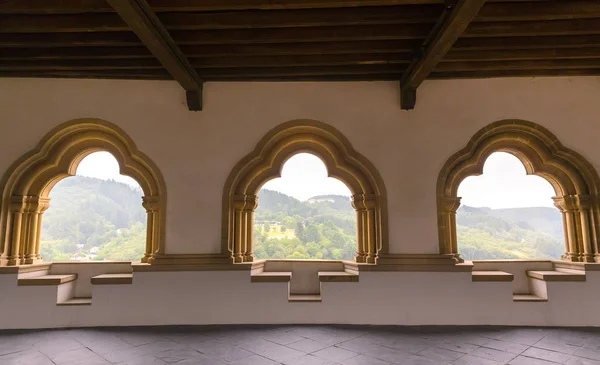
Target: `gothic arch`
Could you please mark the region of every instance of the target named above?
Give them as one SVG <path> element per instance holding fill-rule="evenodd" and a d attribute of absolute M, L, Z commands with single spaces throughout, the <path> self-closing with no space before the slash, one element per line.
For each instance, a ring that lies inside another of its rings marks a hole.
<path fill-rule="evenodd" d="M 336 129 L 324 123 L 311 120 L 294 120 L 282 124 L 270 131 L 260 141 L 252 152 L 241 160 L 233 169 L 226 182 L 223 195 L 222 252 L 231 257 L 234 263 L 249 262 L 254 260 L 252 240 L 254 211 L 258 205 L 258 191 L 267 180 L 280 177 L 283 164 L 293 155 L 304 152 L 312 153 L 321 159 L 327 167 L 328 176 L 336 178 L 345 183 L 352 193 L 352 204 L 357 213 L 357 251 L 355 257 L 356 262 L 376 263 L 378 255 L 388 253 L 386 195 L 383 181 L 374 166 L 364 157 L 353 149 L 349 141 Z"/>
<path fill-rule="evenodd" d="M 600 260 L 599 242 L 600 234 L 600 223 L 599 196 L 600 178 L 595 169 L 583 156 L 561 144 L 555 135 L 545 128 L 532 122 L 520 120 L 503 120 L 491 124 L 476 133 L 462 150 L 450 157 L 440 172 L 437 183 L 437 201 L 439 244 L 440 253 L 458 257 L 455 214 L 461 202 L 456 193 L 460 184 L 467 176 L 482 175 L 484 162 L 493 152 L 508 152 L 517 157 L 524 165 L 527 173 L 543 177 L 553 186 L 556 195 L 553 199 L 557 208 L 562 212 L 566 247 L 563 259 L 572 261 L 593 262 Z"/>
<path fill-rule="evenodd" d="M 93 152 L 104 151 L 111 153 L 119 163 L 121 174 L 134 178 L 143 190 L 142 204 L 147 212 L 147 234 L 146 251 L 142 261 L 150 262 L 154 254 L 164 252 L 166 191 L 164 180 L 157 166 L 144 154 L 139 151 L 131 138 L 121 129 L 115 125 L 99 119 L 87 118 L 73 120 L 60 125 L 48 133 L 35 148 L 15 162 L 4 175 L 1 183 L 2 191 L 0 211 L 0 265 L 17 265 L 41 262 L 40 247 L 40 239 L 42 216 L 50 204 L 49 193 L 56 183 L 66 177 L 75 175 L 78 165 L 82 159 Z"/>

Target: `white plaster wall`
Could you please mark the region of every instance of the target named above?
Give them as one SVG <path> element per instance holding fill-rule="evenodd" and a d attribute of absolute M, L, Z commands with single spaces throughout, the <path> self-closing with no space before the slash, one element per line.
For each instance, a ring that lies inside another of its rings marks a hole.
<path fill-rule="evenodd" d="M 221 199 L 224 182 L 231 169 L 271 127 L 293 119 L 315 119 L 337 127 L 380 171 L 388 191 L 390 251 L 394 253 L 438 253 L 435 188 L 438 172 L 448 157 L 464 146 L 474 133 L 491 122 L 512 117 L 532 121 L 549 128 L 564 144 L 585 156 L 598 170 L 600 166 L 600 78 L 570 78 L 502 79 L 425 82 L 419 90 L 416 111 L 401 111 L 397 82 L 301 83 L 208 83 L 204 92 L 205 111 L 188 112 L 183 91 L 175 82 L 35 79 L 0 79 L 0 174 L 31 148 L 53 127 L 68 120 L 85 117 L 101 118 L 121 126 L 162 171 L 168 188 L 167 225 L 167 253 L 217 253 L 220 247 Z M 214 272 L 168 273 L 135 273 L 133 285 L 94 286 L 92 307 L 56 307 L 56 292 L 46 287 L 16 287 L 16 275 L 0 275 L 0 307 L 4 312 L 24 315 L 0 316 L 0 328 L 146 324 L 269 323 L 470 324 L 573 325 L 600 325 L 595 308 L 600 297 L 598 273 L 589 273 L 587 283 L 550 283 L 548 303 L 512 303 L 512 283 L 472 283 L 468 273 L 361 273 L 360 283 L 323 283 L 323 303 L 287 303 L 287 283 L 251 283 L 247 272 Z M 576 311 L 571 305 L 575 299 L 579 304 Z"/>
<path fill-rule="evenodd" d="M 597 289 L 600 284 L 600 272 L 589 272 L 586 282 L 548 283 L 549 302 L 513 302 L 511 282 L 471 282 L 470 273 L 376 272 L 361 273 L 359 283 L 323 283 L 321 303 L 288 303 L 288 283 L 251 283 L 248 272 L 169 272 L 135 273 L 132 285 L 94 285 L 92 306 L 56 306 L 56 287 L 15 287 L 16 275 L 0 275 L 4 295 L 0 297 L 0 308 L 27 315 L 0 316 L 0 328 L 72 327 L 93 326 L 228 324 L 340 323 L 349 324 L 403 325 L 487 325 L 600 326 L 600 319 L 596 314 L 600 293 Z"/>
<path fill-rule="evenodd" d="M 425 82 L 419 89 L 416 111 L 400 110 L 398 85 L 394 82 L 302 83 L 207 83 L 204 94 L 205 111 L 189 112 L 185 105 L 185 94 L 178 84 L 168 81 L 67 80 L 55 79 L 0 79 L 0 162 L 0 171 L 4 171 L 16 159 L 35 146 L 42 136 L 55 126 L 68 120 L 85 117 L 101 118 L 121 126 L 134 140 L 140 149 L 151 157 L 162 170 L 168 187 L 167 232 L 167 253 L 218 252 L 220 245 L 220 215 L 223 184 L 232 167 L 247 153 L 268 130 L 285 121 L 304 118 L 315 119 L 333 125 L 348 137 L 356 149 L 373 162 L 383 176 L 388 192 L 390 251 L 396 253 L 436 253 L 438 248 L 435 200 L 435 185 L 439 170 L 449 156 L 464 146 L 473 134 L 488 123 L 507 118 L 525 119 L 544 125 L 557 135 L 565 145 L 574 149 L 600 168 L 600 102 L 600 78 L 536 78 L 436 81 Z"/>

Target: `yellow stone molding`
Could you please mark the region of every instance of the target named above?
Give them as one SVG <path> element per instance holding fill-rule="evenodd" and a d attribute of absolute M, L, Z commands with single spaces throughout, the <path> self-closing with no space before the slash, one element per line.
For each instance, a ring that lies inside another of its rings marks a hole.
<path fill-rule="evenodd" d="M 599 197 L 600 178 L 594 167 L 580 154 L 562 145 L 554 134 L 545 128 L 532 122 L 520 120 L 503 120 L 488 125 L 474 135 L 465 148 L 450 157 L 440 172 L 437 183 L 437 205 L 439 244 L 440 254 L 454 255 L 460 260 L 457 245 L 455 216 L 460 202 L 457 192 L 460 183 L 467 177 L 482 174 L 485 161 L 493 152 L 509 152 L 524 164 L 527 174 L 543 177 L 554 187 L 556 197 L 552 198 L 563 215 L 566 249 L 562 259 L 574 262 L 591 262 L 600 261 L 599 239 L 600 231 L 600 212 Z"/>
<path fill-rule="evenodd" d="M 159 169 L 147 156 L 139 151 L 130 137 L 116 125 L 100 119 L 85 118 L 70 121 L 60 125 L 48 133 L 33 150 L 25 154 L 8 169 L 1 180 L 2 193 L 0 211 L 0 266 L 11 266 L 37 263 L 42 261 L 40 254 L 40 239 L 42 216 L 50 203 L 49 194 L 52 188 L 62 179 L 74 175 L 81 160 L 93 152 L 104 151 L 111 153 L 119 163 L 120 173 L 136 180 L 141 187 L 144 195 L 143 204 L 148 213 L 146 252 L 142 260 L 150 263 L 154 255 L 164 253 L 165 248 L 166 200 L 166 186 Z"/>
<path fill-rule="evenodd" d="M 223 195 L 222 244 L 222 254 L 229 256 L 234 263 L 250 262 L 254 260 L 252 243 L 253 231 L 253 213 L 257 206 L 257 194 L 264 183 L 274 178 L 280 177 L 282 167 L 287 160 L 296 154 L 304 152 L 314 154 L 322 160 L 327 168 L 328 176 L 336 178 L 345 183 L 353 194 L 352 203 L 357 213 L 357 252 L 355 258 L 356 262 L 376 263 L 379 255 L 388 252 L 387 214 L 386 193 L 383 181 L 373 164 L 353 149 L 352 145 L 338 130 L 327 124 L 312 120 L 294 120 L 282 124 L 267 133 L 259 142 L 253 152 L 242 159 L 232 170 L 225 185 Z"/>

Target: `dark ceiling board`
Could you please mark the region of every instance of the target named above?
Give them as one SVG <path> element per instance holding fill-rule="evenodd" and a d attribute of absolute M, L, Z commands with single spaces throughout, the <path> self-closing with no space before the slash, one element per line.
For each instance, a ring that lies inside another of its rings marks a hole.
<path fill-rule="evenodd" d="M 432 34 L 427 38 L 429 39 L 421 56 L 413 62 L 402 76 L 400 83 L 401 87 L 401 93 L 406 95 L 401 97 L 402 109 L 414 109 L 416 98 L 416 91 L 419 86 L 435 68 L 436 66 L 444 57 L 485 3 L 485 0 L 459 0 L 456 4 L 443 19 L 443 23 L 439 29 L 434 29 Z"/>
<path fill-rule="evenodd" d="M 297 55 L 357 54 L 370 53 L 409 53 L 421 43 L 417 40 L 401 40 L 399 41 L 369 41 L 347 42 L 294 43 L 258 44 L 205 45 L 180 46 L 180 48 L 187 57 L 237 57 L 260 56 Z M 63 47 L 61 48 L 12 48 L 5 52 L 0 52 L 0 60 L 57 59 L 119 59 L 142 58 L 155 58 L 145 47 Z"/>
<path fill-rule="evenodd" d="M 138 46 L 143 45 L 139 38 L 132 32 L 94 32 L 92 33 L 75 33 L 53 34 L 4 34 L 0 33 L 0 47 L 23 47 L 27 48 L 36 47 L 66 47 L 109 46 Z"/>
<path fill-rule="evenodd" d="M 577 36 L 557 36 L 505 37 L 483 38 L 459 38 L 454 45 L 453 50 L 499 50 L 522 49 L 566 48 L 591 47 L 595 47 L 600 46 L 600 35 L 581 35 Z"/>
<path fill-rule="evenodd" d="M 464 51 L 452 50 L 447 54 L 442 62 L 467 61 L 496 61 L 519 60 L 532 60 L 555 59 L 575 59 L 600 58 L 600 47 L 580 47 L 578 48 L 558 48 L 536 49 L 491 50 L 480 51 L 478 50 L 468 50 Z"/>
<path fill-rule="evenodd" d="M 0 53 L 0 60 L 41 60 L 62 59 L 66 60 L 79 59 L 119 59 L 156 58 L 145 46 L 140 47 L 88 47 L 80 48 L 76 47 L 50 48 L 12 48 L 8 49 L 4 52 Z"/>
<path fill-rule="evenodd" d="M 364 54 L 342 55 L 316 55 L 294 56 L 261 56 L 239 57 L 206 57 L 189 59 L 191 65 L 195 68 L 230 68 L 275 67 L 320 66 L 380 65 L 394 64 L 407 65 L 410 61 L 410 54 L 391 53 L 389 54 Z M 153 58 L 143 59 L 89 60 L 0 60 L 0 70 L 92 70 L 115 69 L 162 69 L 161 64 Z"/>
<path fill-rule="evenodd" d="M 176 11 L 214 11 L 237 10 L 264 10 L 287 9 L 322 8 L 337 8 L 371 6 L 437 4 L 444 4 L 444 0 L 357 0 L 353 1 L 343 0 L 215 0 L 150 0 L 149 2 L 155 12 Z M 5 0 L 0 5 L 0 14 L 71 14 L 105 12 L 110 12 L 114 10 L 103 0 Z M 491 0 L 490 2 L 548 2 L 550 0 Z"/>
<path fill-rule="evenodd" d="M 171 31 L 172 35 L 179 45 L 198 44 L 234 44 L 243 43 L 283 43 L 337 41 L 360 40 L 386 40 L 419 39 L 425 38 L 433 24 L 401 24 L 399 25 L 377 25 L 309 27 L 270 29 L 236 30 L 179 31 Z"/>
<path fill-rule="evenodd" d="M 149 2 L 155 12 L 174 11 L 215 11 L 238 10 L 263 10 L 286 9 L 321 8 L 334 8 L 364 6 L 397 5 L 428 4 L 443 4 L 443 0 L 370 0 L 354 1 L 332 0 L 278 0 L 275 5 L 271 0 L 150 0 Z M 103 0 L 14 0 L 4 3 L 0 3 L 0 13 L 49 14 L 60 14 L 98 12 L 110 12 L 114 10 Z"/>
<path fill-rule="evenodd" d="M 569 0 L 567 1 L 552 1 L 544 3 L 486 3 L 482 8 L 476 17 L 472 22 L 487 21 L 508 21 L 556 20 L 567 19 L 600 18 L 600 1 L 594 0 L 587 0 L 583 1 L 577 0 Z"/>
<path fill-rule="evenodd" d="M 160 14 L 159 19 L 166 28 L 170 30 L 247 29 L 316 26 L 349 25 L 434 23 L 444 7 L 440 5 L 424 5 L 420 6 L 403 6 L 327 9 L 280 10 L 267 12 L 261 11 L 233 12 L 191 13 L 177 13 L 172 12 Z M 52 15 L 0 15 L 0 32 L 5 33 L 83 32 L 124 31 L 129 29 L 126 23 L 121 20 L 118 15 L 109 13 L 97 14 L 84 14 Z"/>
<path fill-rule="evenodd" d="M 600 18 L 594 19 L 584 19 L 564 20 L 542 21 L 504 22 L 476 22 L 470 24 L 464 32 L 461 37 L 483 37 L 524 36 L 542 36 L 555 35 L 559 36 L 570 35 L 579 35 L 600 34 Z"/>
<path fill-rule="evenodd" d="M 441 63 L 436 67 L 435 72 L 475 71 L 515 70 L 527 70 L 560 69 L 585 69 L 600 68 L 600 58 L 594 59 L 560 60 L 530 60 L 508 61 L 490 61 L 468 62 L 447 62 Z"/>
<path fill-rule="evenodd" d="M 108 2 L 135 33 L 149 50 L 153 53 L 158 60 L 180 85 L 186 90 L 188 105 L 189 110 L 202 110 L 202 93 L 203 83 L 201 79 L 179 48 L 175 42 L 153 12 L 145 0 L 107 0 Z M 198 96 L 192 99 L 190 95 Z"/>
<path fill-rule="evenodd" d="M 428 24 L 417 24 L 409 25 L 396 25 L 331 26 L 323 27 L 311 27 L 268 29 L 238 30 L 171 31 L 170 34 L 179 46 L 186 45 L 211 44 L 270 43 L 283 43 L 336 41 L 399 40 L 422 39 L 426 37 L 432 25 Z M 93 32 L 91 33 L 53 33 L 31 34 L 26 33 L 4 34 L 0 33 L 0 46 L 7 47 L 61 47 L 84 46 L 140 46 L 140 40 L 131 32 Z"/>
<path fill-rule="evenodd" d="M 473 71 L 451 72 L 435 72 L 430 75 L 430 79 L 446 79 L 469 78 L 485 78 L 508 77 L 536 77 L 559 76 L 600 76 L 600 69 L 593 68 L 595 69 L 557 69 L 539 70 L 535 69 L 529 70 L 506 70 L 484 71 Z"/>
<path fill-rule="evenodd" d="M 222 79 L 238 77 L 261 77 L 265 76 L 272 77 L 299 76 L 307 76 L 330 75 L 334 74 L 341 75 L 357 75 L 380 74 L 390 74 L 394 73 L 400 75 L 405 69 L 405 65 L 362 65 L 358 66 L 329 66 L 307 67 L 297 67 L 275 68 L 271 67 L 251 68 L 237 68 L 205 69 L 199 70 L 202 76 L 213 79 L 217 77 Z"/>

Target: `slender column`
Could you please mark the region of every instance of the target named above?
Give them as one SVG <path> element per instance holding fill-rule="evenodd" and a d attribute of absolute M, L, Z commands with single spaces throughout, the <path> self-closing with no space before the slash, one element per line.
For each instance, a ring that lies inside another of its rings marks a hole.
<path fill-rule="evenodd" d="M 355 261 L 359 263 L 366 263 L 366 254 L 367 249 L 366 244 L 366 234 L 365 230 L 366 212 L 366 207 L 364 203 L 363 194 L 357 195 L 352 195 L 352 205 L 356 211 L 357 217 L 357 250 L 355 256 Z"/>
<path fill-rule="evenodd" d="M 156 247 L 159 235 L 157 230 L 160 225 L 159 222 L 159 213 L 160 201 L 158 196 L 144 196 L 142 199 L 142 205 L 146 210 L 147 215 L 146 240 L 146 248 L 145 253 L 141 260 L 143 263 L 147 263 L 151 261 L 156 253 L 158 247 Z"/>
<path fill-rule="evenodd" d="M 376 206 L 376 196 L 374 195 L 358 194 L 353 196 L 352 206 L 357 210 L 357 220 L 358 228 L 357 232 L 358 248 L 356 256 L 356 262 L 376 263 L 378 250 L 377 246 L 376 227 L 376 214 L 375 210 Z"/>
<path fill-rule="evenodd" d="M 553 198 L 555 206 L 560 210 L 563 215 L 563 220 L 565 235 L 566 253 L 561 257 L 563 259 L 575 262 L 580 261 L 580 254 L 581 250 L 578 243 L 576 210 L 576 197 L 572 195 Z"/>
<path fill-rule="evenodd" d="M 254 232 L 254 212 L 258 205 L 258 195 L 245 195 L 245 201 L 244 210 L 246 219 L 245 222 L 246 226 L 245 229 L 246 235 L 243 249 L 244 254 L 243 256 L 244 262 L 253 262 L 254 260 L 253 246 Z"/>
<path fill-rule="evenodd" d="M 245 224 L 244 207 L 246 203 L 244 195 L 235 195 L 233 204 L 234 212 L 234 238 L 232 254 L 233 262 L 236 263 L 240 263 L 244 261 L 244 254 L 242 246 L 242 242 L 244 242 L 246 238 L 246 232 L 244 232 L 243 228 Z"/>
<path fill-rule="evenodd" d="M 457 243 L 456 222 L 456 213 L 460 205 L 461 197 L 438 197 L 438 230 L 443 242 L 440 242 L 440 254 L 447 255 L 452 255 L 456 257 L 460 263 L 463 261 L 459 256 Z"/>
<path fill-rule="evenodd" d="M 50 198 L 41 198 L 36 196 L 32 196 L 27 198 L 25 209 L 24 217 L 26 221 L 26 232 L 24 232 L 26 245 L 23 245 L 24 251 L 24 264 L 34 264 L 42 259 L 40 252 L 40 242 L 42 226 L 42 218 L 43 214 L 49 207 Z"/>
<path fill-rule="evenodd" d="M 15 266 L 21 264 L 21 257 L 20 257 L 22 233 L 23 220 L 23 216 L 25 208 L 25 197 L 21 196 L 13 196 L 11 200 L 10 213 L 12 217 L 11 239 L 7 264 L 9 266 Z"/>
<path fill-rule="evenodd" d="M 593 225 L 591 220 L 592 214 L 591 210 L 592 206 L 591 202 L 592 200 L 590 196 L 586 195 L 579 195 L 577 201 L 577 205 L 576 209 L 579 213 L 579 217 L 581 237 L 583 252 L 580 252 L 580 260 L 584 262 L 594 262 L 594 252 L 592 246 L 592 233 Z"/>

